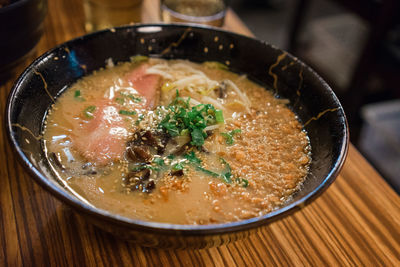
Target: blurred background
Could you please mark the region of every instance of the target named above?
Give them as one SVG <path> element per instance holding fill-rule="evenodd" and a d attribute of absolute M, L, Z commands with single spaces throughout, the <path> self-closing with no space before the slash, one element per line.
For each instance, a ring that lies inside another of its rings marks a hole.
<path fill-rule="evenodd" d="M 317 0 L 232 0 L 231 5 L 233 9 L 257 37 L 289 51 L 314 68 L 332 87 L 344 107 L 350 126 L 351 141 L 378 170 L 395 189 L 400 193 L 400 1 L 394 0 Z"/>

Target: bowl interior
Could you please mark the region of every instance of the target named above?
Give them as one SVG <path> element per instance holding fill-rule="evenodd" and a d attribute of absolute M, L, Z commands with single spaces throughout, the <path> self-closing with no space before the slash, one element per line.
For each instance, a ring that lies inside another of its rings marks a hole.
<path fill-rule="evenodd" d="M 58 197 L 80 209 L 113 219 L 118 219 L 128 222 L 132 221 L 90 207 L 79 201 L 65 190 L 56 180 L 45 159 L 40 139 L 43 119 L 49 107 L 62 91 L 81 77 L 104 66 L 107 59 L 112 58 L 114 62 L 128 61 L 131 56 L 139 54 L 170 59 L 175 58 L 188 59 L 194 61 L 218 61 L 228 65 L 235 72 L 247 74 L 249 78 L 266 86 L 275 92 L 280 97 L 289 99 L 291 108 L 303 123 L 310 139 L 312 150 L 312 161 L 309 174 L 302 188 L 285 207 L 259 218 L 252 219 L 247 221 L 264 223 L 277 218 L 295 207 L 308 203 L 333 181 L 342 166 L 347 151 L 348 135 L 346 118 L 339 102 L 327 84 L 309 68 L 288 53 L 257 40 L 231 33 L 213 29 L 172 25 L 141 25 L 123 27 L 90 34 L 61 45 L 48 52 L 35 61 L 21 76 L 11 92 L 7 109 L 7 127 L 11 141 L 23 162 L 39 183 Z M 156 224 L 162 228 L 186 229 L 184 226 Z M 189 229 L 202 229 L 201 225 Z M 220 226 L 206 226 L 206 228 L 217 228 Z M 241 225 L 246 224 L 244 220 Z"/>

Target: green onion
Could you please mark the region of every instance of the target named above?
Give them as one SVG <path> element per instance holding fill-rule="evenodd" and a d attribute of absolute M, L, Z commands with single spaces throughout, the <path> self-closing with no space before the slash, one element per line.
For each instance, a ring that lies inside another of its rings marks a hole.
<path fill-rule="evenodd" d="M 74 98 L 79 101 L 85 101 L 85 100 L 81 95 L 81 94 L 80 90 L 76 90 L 74 93 Z"/>
<path fill-rule="evenodd" d="M 230 132 L 230 133 L 233 137 L 234 134 L 241 133 L 241 129 L 235 129 Z"/>
<path fill-rule="evenodd" d="M 241 130 L 239 129 L 235 129 L 227 133 L 220 133 L 226 140 L 226 144 L 231 145 L 235 144 L 234 143 L 234 139 L 233 138 L 235 134 L 241 133 Z"/>
<path fill-rule="evenodd" d="M 230 183 L 232 182 L 231 177 L 232 176 L 231 169 L 230 165 L 222 158 L 220 158 L 221 162 L 225 165 L 225 170 L 221 173 L 221 177 L 226 183 Z"/>
<path fill-rule="evenodd" d="M 226 140 L 226 144 L 231 145 L 234 143 L 232 136 L 228 133 L 220 133 L 220 135 L 224 137 Z"/>
<path fill-rule="evenodd" d="M 119 114 L 124 115 L 133 116 L 131 115 L 136 115 L 137 113 L 138 112 L 134 111 L 120 110 L 119 109 Z"/>
<path fill-rule="evenodd" d="M 136 97 L 132 95 L 127 95 L 127 97 L 128 97 L 134 101 L 134 102 L 138 102 L 137 103 L 142 101 L 142 99 L 138 97 Z"/>
<path fill-rule="evenodd" d="M 184 155 L 184 158 L 188 160 L 191 163 L 197 164 L 201 164 L 202 161 L 198 158 L 197 157 L 194 152 L 195 151 L 191 151 L 190 153 Z"/>
<path fill-rule="evenodd" d="M 188 162 L 192 164 L 196 169 L 197 170 L 202 172 L 210 176 L 216 177 L 220 177 L 225 183 L 232 183 L 232 178 L 231 180 L 232 175 L 231 168 L 228 162 L 227 162 L 222 158 L 220 158 L 221 163 L 225 166 L 224 170 L 220 173 L 215 172 L 207 169 L 201 166 L 201 162 L 202 162 L 196 155 L 193 150 L 189 153 L 184 155 L 184 158 L 188 160 Z"/>
<path fill-rule="evenodd" d="M 221 178 L 223 179 L 225 183 L 230 183 L 232 182 L 231 177 L 232 176 L 231 172 L 226 172 L 221 174 Z"/>
<path fill-rule="evenodd" d="M 136 120 L 135 125 L 139 125 L 142 120 L 144 119 L 144 115 L 142 114 L 140 115 L 139 116 L 138 120 Z"/>
<path fill-rule="evenodd" d="M 180 135 L 179 134 L 179 130 L 174 123 L 166 122 L 161 123 L 161 125 L 166 129 L 167 133 L 171 135 L 172 137 Z"/>
<path fill-rule="evenodd" d="M 204 140 L 203 131 L 197 128 L 196 128 L 192 130 L 191 135 L 192 139 L 191 143 L 192 145 L 200 147 L 201 146 L 204 144 Z"/>
<path fill-rule="evenodd" d="M 117 98 L 119 97 L 115 98 L 116 102 L 117 102 L 122 105 L 125 103 L 125 99 L 123 98 Z"/>
<path fill-rule="evenodd" d="M 189 130 L 187 129 L 183 129 L 180 133 L 181 136 L 188 135 L 189 135 Z"/>
<path fill-rule="evenodd" d="M 218 177 L 220 176 L 219 174 L 212 171 L 206 169 L 200 166 L 197 166 L 196 169 L 206 174 L 214 177 Z"/>
<path fill-rule="evenodd" d="M 154 157 L 153 162 L 159 166 L 164 166 L 165 164 L 164 160 L 161 158 L 155 158 Z"/>
<path fill-rule="evenodd" d="M 150 59 L 148 58 L 150 57 L 141 55 L 137 55 L 132 57 L 131 56 L 131 61 L 134 63 L 138 63 L 142 62 L 147 61 Z"/>
<path fill-rule="evenodd" d="M 220 123 L 224 123 L 224 118 L 222 110 L 216 110 L 215 113 L 215 117 L 217 122 Z"/>
<path fill-rule="evenodd" d="M 120 95 L 125 98 L 129 98 L 135 102 L 137 103 L 142 101 L 142 98 L 134 96 L 135 95 L 128 94 L 121 92 Z"/>
<path fill-rule="evenodd" d="M 156 171 L 160 171 L 160 168 L 152 166 L 153 165 L 142 165 L 144 166 L 135 167 L 130 170 L 135 171 L 139 171 L 145 169 L 153 170 Z"/>
<path fill-rule="evenodd" d="M 184 168 L 183 164 L 180 162 L 181 163 L 177 163 L 172 166 L 172 170 L 174 171 L 183 170 Z"/>
<path fill-rule="evenodd" d="M 216 110 L 212 104 L 200 104 L 193 107 L 190 107 L 189 103 L 190 99 L 184 99 L 179 96 L 179 92 L 177 89 L 175 98 L 167 107 L 168 112 L 159 124 L 159 128 L 165 131 L 171 136 L 185 135 L 190 134 L 191 138 L 191 145 L 199 147 L 203 145 L 206 137 L 207 139 L 207 134 L 204 130 L 207 126 L 216 124 L 216 114 L 218 113 L 219 121 L 224 121 L 221 112 L 216 112 Z"/>
<path fill-rule="evenodd" d="M 245 188 L 248 187 L 249 182 L 248 181 L 247 179 L 241 178 L 236 178 L 236 179 L 235 181 L 240 184 Z"/>
<path fill-rule="evenodd" d="M 207 68 L 216 69 L 228 70 L 228 66 L 227 66 L 224 64 L 219 62 L 213 61 L 207 61 L 203 63 Z"/>
<path fill-rule="evenodd" d="M 93 114 L 96 109 L 96 106 L 87 106 L 89 107 L 85 108 L 83 112 L 84 116 L 90 119 L 94 118 L 93 117 Z"/>

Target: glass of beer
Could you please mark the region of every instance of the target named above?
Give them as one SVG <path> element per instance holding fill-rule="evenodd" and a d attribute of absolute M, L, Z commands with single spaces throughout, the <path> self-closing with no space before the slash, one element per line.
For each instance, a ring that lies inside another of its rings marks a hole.
<path fill-rule="evenodd" d="M 226 0 L 161 0 L 161 17 L 163 21 L 168 23 L 175 22 L 184 22 L 197 23 L 206 25 L 215 26 L 221 27 L 223 25 L 226 12 L 228 4 Z"/>
<path fill-rule="evenodd" d="M 87 32 L 90 32 L 112 27 L 118 26 L 131 23 L 136 23 L 141 21 L 142 0 L 84 0 L 83 3 L 84 7 L 85 19 L 85 28 Z"/>

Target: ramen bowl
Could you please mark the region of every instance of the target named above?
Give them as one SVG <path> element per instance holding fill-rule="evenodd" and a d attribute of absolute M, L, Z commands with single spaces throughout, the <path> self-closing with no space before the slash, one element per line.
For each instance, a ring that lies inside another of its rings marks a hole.
<path fill-rule="evenodd" d="M 202 248 L 220 245 L 243 238 L 271 222 L 279 219 L 302 208 L 316 198 L 334 181 L 344 162 L 348 147 L 348 127 L 344 112 L 338 100 L 328 85 L 310 68 L 288 53 L 261 41 L 222 30 L 184 25 L 140 25 L 115 28 L 86 35 L 65 43 L 49 51 L 33 62 L 17 80 L 9 96 L 6 113 L 6 127 L 9 139 L 24 167 L 41 186 L 96 226 L 117 236 L 144 246 L 168 248 Z M 279 96 L 290 100 L 289 106 L 298 116 L 310 138 L 312 160 L 309 172 L 302 186 L 285 205 L 263 216 L 229 223 L 202 225 L 185 225 L 151 222 L 131 219 L 97 208 L 74 196 L 55 176 L 45 156 L 41 135 L 46 114 L 55 99 L 69 86 L 85 75 L 105 66 L 111 57 L 114 62 L 129 61 L 130 57 L 137 54 L 170 59 L 188 59 L 195 62 L 217 61 L 228 65 L 233 72 L 244 73 L 252 80 L 266 86 Z"/>

